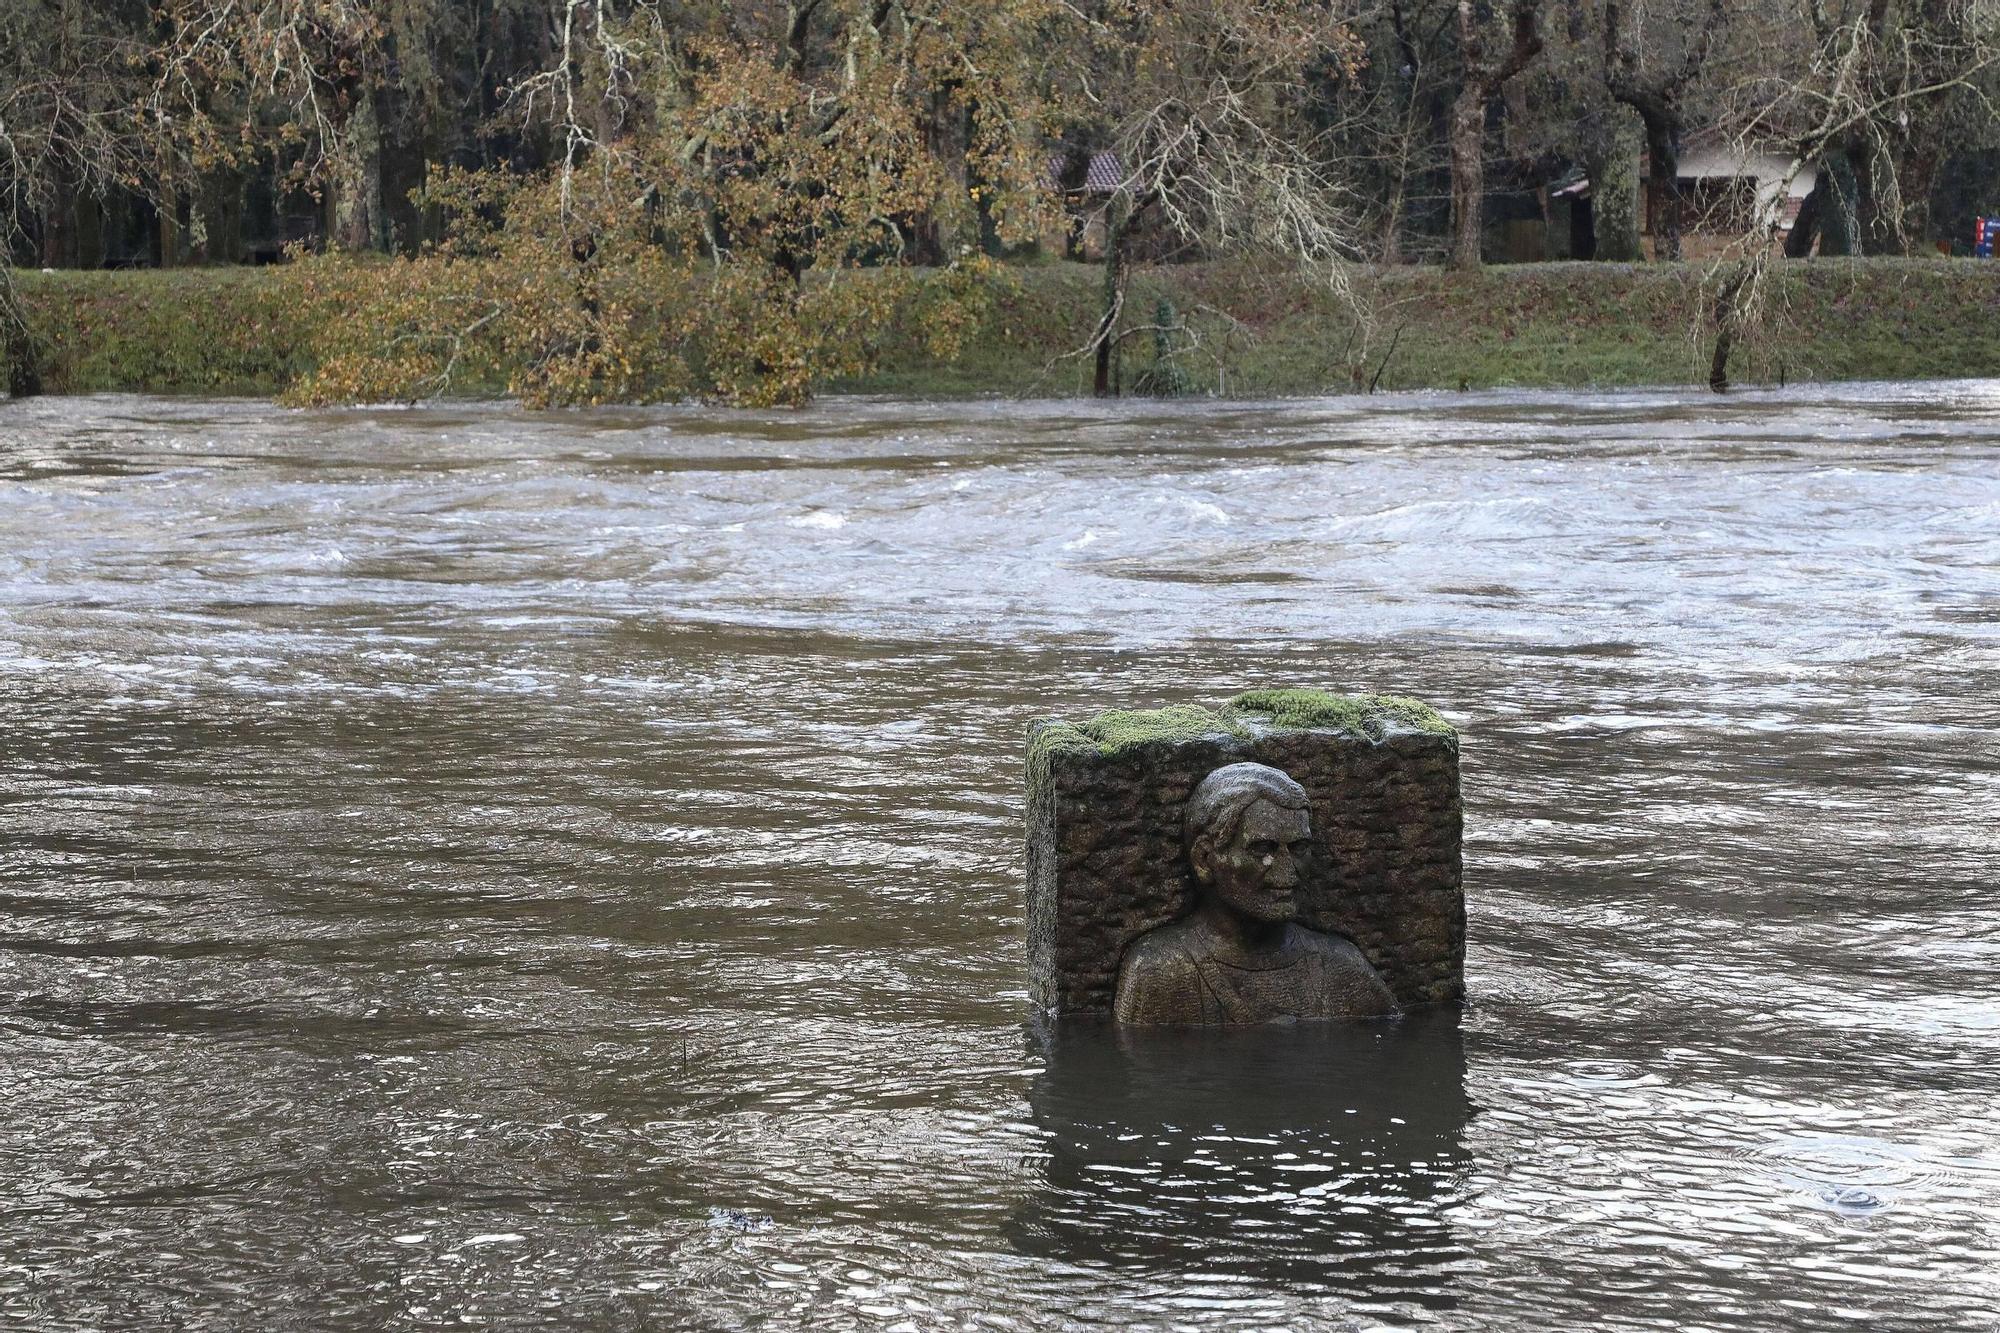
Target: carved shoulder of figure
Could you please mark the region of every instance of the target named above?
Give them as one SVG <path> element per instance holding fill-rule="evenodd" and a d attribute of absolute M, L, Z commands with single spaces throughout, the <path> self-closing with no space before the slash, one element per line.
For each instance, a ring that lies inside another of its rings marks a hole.
<path fill-rule="evenodd" d="M 1347 1011 L 1359 1015 L 1400 1013 L 1400 1007 L 1383 978 L 1359 947 L 1345 936 L 1314 931 L 1299 931 L 1306 944 L 1317 955 L 1330 976 L 1348 996 Z"/>
<path fill-rule="evenodd" d="M 1115 1008 L 1118 1021 L 1133 1024 L 1182 1024 L 1198 1020 L 1203 1010 L 1203 984 L 1198 967 L 1179 931 L 1169 927 L 1149 932 L 1130 945 L 1120 970 Z"/>

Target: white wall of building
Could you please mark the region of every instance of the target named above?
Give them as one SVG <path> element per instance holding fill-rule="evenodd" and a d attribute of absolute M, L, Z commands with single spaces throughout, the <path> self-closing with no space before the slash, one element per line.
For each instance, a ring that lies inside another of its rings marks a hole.
<path fill-rule="evenodd" d="M 1810 194 L 1817 180 L 1817 169 L 1785 155 L 1763 152 L 1740 153 L 1724 147 L 1687 149 L 1680 154 L 1679 175 L 1682 179 L 1753 177 L 1757 180 L 1757 202 L 1766 219 L 1776 216 L 1788 217 L 1796 211 L 1796 204 Z"/>

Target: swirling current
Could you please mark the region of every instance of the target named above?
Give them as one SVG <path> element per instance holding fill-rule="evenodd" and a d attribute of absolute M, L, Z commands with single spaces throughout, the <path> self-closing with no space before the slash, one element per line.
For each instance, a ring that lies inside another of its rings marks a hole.
<path fill-rule="evenodd" d="M 1239 1329 L 1980 1330 L 2000 1320 L 2000 384 L 1947 382 L 1739 393 L 1512 393 L 1211 405 L 840 401 L 769 415 L 689 408 L 534 414 L 496 405 L 301 414 L 247 402 L 56 398 L 0 408 L 0 1321 L 32 1328 Z M 1401 1025 L 1143 1041 L 1030 1021 L 1022 969 L 1021 749 L 1033 718 L 1222 698 L 1271 683 L 1416 694 L 1463 731 L 1471 1004 Z"/>

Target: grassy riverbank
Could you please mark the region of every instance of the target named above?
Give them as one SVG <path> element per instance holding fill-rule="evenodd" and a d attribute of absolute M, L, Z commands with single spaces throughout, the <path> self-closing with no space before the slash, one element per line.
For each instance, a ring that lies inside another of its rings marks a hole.
<path fill-rule="evenodd" d="M 1414 268 L 1357 272 L 1350 300 L 1286 275 L 1275 277 L 1227 264 L 1148 269 L 1133 283 L 1129 324 L 1153 323 L 1158 311 L 1185 328 L 1168 337 L 1173 378 L 1195 392 L 1250 396 L 1428 388 L 1563 387 L 1699 384 L 1707 381 L 1706 295 L 1699 267 L 1566 264 L 1496 267 L 1471 276 Z M 277 269 L 215 269 L 154 272 L 22 274 L 22 294 L 46 349 L 45 386 L 58 393 L 130 391 L 271 396 L 312 367 L 323 339 Z M 1739 382 L 2000 376 L 2000 262 L 1872 259 L 1782 265 L 1768 324 L 1744 346 L 1731 370 Z M 1049 264 L 1009 270 L 995 285 L 990 315 L 954 362 L 938 362 L 915 335 L 883 334 L 872 373 L 828 385 L 831 390 L 939 397 L 1088 393 L 1091 367 L 1079 349 L 1095 324 L 1102 272 L 1089 266 Z M 1152 333 L 1128 339 L 1119 360 L 1121 386 L 1129 390 L 1161 380 Z M 498 386 L 474 382 L 464 392 L 493 392 Z"/>

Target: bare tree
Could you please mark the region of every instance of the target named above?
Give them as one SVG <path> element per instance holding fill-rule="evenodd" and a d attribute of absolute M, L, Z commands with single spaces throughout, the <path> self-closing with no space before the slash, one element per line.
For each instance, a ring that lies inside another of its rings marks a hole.
<path fill-rule="evenodd" d="M 111 190 L 151 180 L 156 161 L 155 140 L 148 127 L 130 115 L 140 77 L 134 72 L 146 56 L 147 16 L 143 4 L 48 0 L 44 4 L 0 4 L 0 345 L 10 392 L 20 396 L 39 389 L 41 347 L 22 310 L 11 267 L 17 255 L 33 255 L 49 267 L 78 263 L 85 255 L 86 205 Z"/>
<path fill-rule="evenodd" d="M 1309 114 L 1308 72 L 1329 62 L 1351 78 L 1358 68 L 1361 47 L 1352 30 L 1320 0 L 1274 0 L 1253 7 L 1215 0 L 1126 0 L 1115 16 L 1090 19 L 1093 64 L 1076 83 L 1075 105 L 1097 119 L 1102 142 L 1120 165 L 1122 175 L 1101 211 L 1106 258 L 1101 316 L 1084 351 L 1094 356 L 1094 391 L 1109 395 L 1135 240 L 1146 226 L 1213 253 L 1260 254 L 1305 263 L 1338 283 L 1341 262 L 1356 255 L 1361 234 L 1353 199 L 1331 168 Z"/>
<path fill-rule="evenodd" d="M 1509 144 L 1557 170 L 1579 168 L 1588 188 L 1589 212 L 1571 219 L 1587 227 L 1589 240 L 1571 230 L 1572 254 L 1604 261 L 1629 262 L 1640 259 L 1639 176 L 1644 132 L 1637 114 L 1611 96 L 1604 77 L 1602 14 L 1598 0 L 1558 0 L 1544 17 L 1545 48 L 1534 67 L 1516 82 L 1509 104 Z M 1554 223 L 1554 197 L 1550 197 L 1550 220 Z"/>
<path fill-rule="evenodd" d="M 1815 240 L 1822 255 L 1919 253 L 1930 242 L 1929 197 L 1956 122 L 1973 131 L 1992 123 L 1993 51 L 2000 26 L 2000 9 L 1989 0 L 1789 0 L 1762 34 L 1771 39 L 1731 92 L 1734 103 L 1721 118 L 1761 141 L 1794 145 L 1818 176 L 1786 245 L 1796 257 L 1811 253 Z"/>
<path fill-rule="evenodd" d="M 1450 112 L 1449 145 L 1452 178 L 1451 235 L 1448 265 L 1457 270 L 1474 270 L 1481 265 L 1485 184 L 1485 128 L 1488 104 L 1508 82 L 1524 70 L 1544 48 L 1539 25 L 1541 0 L 1512 0 L 1504 15 L 1506 46 L 1496 47 L 1495 16 L 1481 0 L 1457 0 L 1456 17 L 1462 61 L 1461 87 Z"/>
<path fill-rule="evenodd" d="M 1830 9 L 1819 0 L 1802 0 L 1818 38 L 1804 68 L 1785 78 L 1763 69 L 1745 88 L 1749 109 L 1737 122 L 1741 143 L 1788 143 L 1794 156 L 1793 178 L 1810 163 L 1861 166 L 1865 173 L 1856 197 L 1869 202 L 1859 221 L 1886 247 L 1912 247 L 1912 220 L 1924 206 L 1909 203 L 1909 190 L 1927 190 L 1941 144 L 1921 142 L 1920 133 L 1952 99 L 1968 99 L 1990 120 L 1996 113 L 1986 87 L 2000 67 L 2000 12 L 1987 0 L 1920 0 L 1897 10 L 1891 0 L 1871 0 L 1852 11 Z M 1718 393 L 1729 388 L 1729 361 L 1737 344 L 1759 326 L 1768 313 L 1773 234 L 1782 221 L 1774 209 L 1756 219 L 1739 259 L 1712 272 L 1714 333 L 1710 384 Z M 1790 177 L 1777 197 L 1789 193 Z M 1834 194 L 1826 207 L 1840 207 Z"/>
<path fill-rule="evenodd" d="M 1402 261 L 1402 236 L 1413 182 L 1435 161 L 1434 108 L 1439 91 L 1430 75 L 1429 49 L 1419 29 L 1419 17 L 1408 0 L 1394 0 L 1387 6 L 1394 64 L 1383 81 L 1386 130 L 1381 147 L 1388 185 L 1383 201 L 1379 258 L 1387 265 Z"/>
<path fill-rule="evenodd" d="M 33 227 L 42 264 L 55 268 L 79 261 L 79 204 L 123 180 L 146 175 L 151 164 L 148 137 L 129 115 L 136 80 L 134 67 L 146 54 L 146 15 L 142 5 L 86 3 L 82 0 L 56 0 L 31 7 L 19 4 L 0 6 L 0 181 L 12 240 Z"/>
<path fill-rule="evenodd" d="M 407 102 L 438 95 L 429 53 L 469 20 L 444 0 L 155 0 L 160 40 L 150 57 L 156 72 L 142 111 L 170 146 L 176 170 L 161 173 L 164 188 L 181 188 L 209 169 L 246 166 L 260 155 L 295 148 L 295 178 L 322 198 L 333 245 L 348 252 L 386 249 L 389 240 L 383 168 L 392 94 Z"/>
<path fill-rule="evenodd" d="M 1604 78 L 1613 98 L 1638 112 L 1644 127 L 1657 259 L 1681 259 L 1685 204 L 1679 173 L 1680 140 L 1687 127 L 1686 97 L 1708 57 L 1729 10 L 1727 0 L 1674 0 L 1670 3 L 1637 6 L 1606 0 L 1603 19 Z"/>
<path fill-rule="evenodd" d="M 1429 221 L 1431 182 L 1443 178 L 1454 47 L 1452 0 L 1391 0 L 1360 9 L 1350 24 L 1366 50 L 1359 74 L 1350 77 L 1337 67 L 1313 75 L 1314 108 L 1331 169 L 1341 175 L 1359 197 L 1369 230 L 1375 235 L 1374 256 L 1385 265 L 1404 262 L 1412 229 Z"/>

